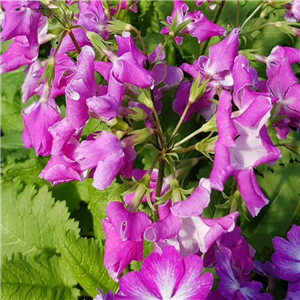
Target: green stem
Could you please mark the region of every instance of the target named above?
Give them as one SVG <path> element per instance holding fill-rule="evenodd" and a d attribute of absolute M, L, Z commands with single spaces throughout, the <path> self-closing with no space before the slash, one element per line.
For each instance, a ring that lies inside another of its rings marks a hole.
<path fill-rule="evenodd" d="M 169 156 L 166 156 L 167 161 L 170 167 L 170 168 L 172 175 L 173 179 L 176 179 L 176 169 L 174 164 L 172 160 Z"/>
<path fill-rule="evenodd" d="M 74 35 L 72 31 L 69 31 L 69 35 L 75 47 L 77 52 L 78 52 L 79 55 L 81 51 L 81 49 L 78 44 Z"/>
<path fill-rule="evenodd" d="M 173 132 L 168 143 L 168 145 L 169 147 L 172 142 L 181 125 L 182 124 L 185 117 L 192 103 L 190 102 L 188 102 L 182 115 Z"/>
<path fill-rule="evenodd" d="M 131 26 L 131 29 L 134 31 L 138 38 L 141 44 L 143 51 L 144 55 L 148 58 L 148 54 L 146 48 L 142 37 L 138 29 L 133 26 Z"/>
<path fill-rule="evenodd" d="M 221 1 L 221 3 L 217 12 L 213 21 L 213 23 L 215 23 L 216 24 L 218 20 L 225 5 L 225 2 L 227 1 L 223 0 L 225 1 Z M 200 57 L 202 54 L 203 56 L 205 52 L 210 40 L 210 39 L 211 38 L 207 39 L 203 45 L 202 50 L 201 48 Z"/>
<path fill-rule="evenodd" d="M 72 31 L 72 29 L 81 28 L 83 31 L 84 29 L 85 34 L 87 31 L 83 26 L 79 25 L 75 25 L 70 28 Z"/>
<path fill-rule="evenodd" d="M 155 197 L 159 197 L 161 196 L 161 192 L 162 188 L 164 175 L 165 163 L 165 158 L 162 154 L 159 160 L 159 166 L 157 182 L 156 189 Z"/>
<path fill-rule="evenodd" d="M 119 5 L 117 13 L 116 19 L 119 19 L 120 12 L 121 10 L 122 0 L 119 0 Z"/>
<path fill-rule="evenodd" d="M 150 177 L 154 169 L 157 162 L 161 155 L 161 153 L 158 153 L 155 157 L 149 170 L 148 169 L 148 174 Z"/>
<path fill-rule="evenodd" d="M 240 4 L 239 0 L 237 0 L 237 10 L 236 25 L 237 29 L 239 26 L 240 11 Z"/>
<path fill-rule="evenodd" d="M 264 4 L 266 2 L 262 2 L 252 13 L 244 22 L 241 27 L 241 29 L 246 25 L 248 21 L 250 21 L 253 16 L 257 13 Z"/>
<path fill-rule="evenodd" d="M 165 41 L 162 47 L 158 53 L 153 64 L 157 62 L 161 54 L 169 41 L 171 37 L 169 36 L 168 36 Z"/>
<path fill-rule="evenodd" d="M 272 26 L 270 25 L 276 26 L 274 22 L 270 22 L 272 23 L 267 23 L 255 28 L 248 31 L 242 33 L 241 35 L 243 35 L 251 33 L 257 30 L 259 30 L 267 26 Z"/>
<path fill-rule="evenodd" d="M 62 35 L 58 45 L 57 46 L 53 55 L 54 59 L 62 43 L 64 37 L 66 36 L 67 32 L 68 31 L 64 31 L 64 33 Z"/>
<path fill-rule="evenodd" d="M 175 144 L 174 147 L 175 148 L 179 146 L 195 136 L 203 132 L 203 127 L 201 127 L 195 131 L 180 141 Z"/>

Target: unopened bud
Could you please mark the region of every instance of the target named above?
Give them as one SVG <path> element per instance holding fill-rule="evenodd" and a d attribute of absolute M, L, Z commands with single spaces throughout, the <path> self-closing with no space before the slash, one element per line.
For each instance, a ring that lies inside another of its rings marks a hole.
<path fill-rule="evenodd" d="M 191 87 L 189 98 L 189 103 L 193 103 L 197 100 L 202 97 L 206 90 L 206 88 L 210 80 L 210 78 L 206 80 L 201 84 L 200 77 L 201 76 L 199 72 L 195 81 L 194 79 L 192 86 Z"/>
<path fill-rule="evenodd" d="M 137 121 L 142 121 L 146 119 L 147 118 L 147 114 L 146 113 L 143 109 L 135 107 L 134 108 L 122 107 L 121 108 L 119 113 L 123 116 L 131 119 Z"/>
<path fill-rule="evenodd" d="M 133 26 L 122 21 L 118 20 L 111 20 L 113 21 L 109 21 L 108 24 L 107 29 L 111 32 L 115 34 L 120 34 L 124 31 L 130 32 L 132 30 Z"/>
<path fill-rule="evenodd" d="M 121 142 L 124 148 L 137 145 L 146 141 L 151 137 L 154 132 L 155 131 L 151 128 L 145 128 L 137 130 L 136 130 L 129 133 L 130 136 L 127 137 L 122 140 Z"/>

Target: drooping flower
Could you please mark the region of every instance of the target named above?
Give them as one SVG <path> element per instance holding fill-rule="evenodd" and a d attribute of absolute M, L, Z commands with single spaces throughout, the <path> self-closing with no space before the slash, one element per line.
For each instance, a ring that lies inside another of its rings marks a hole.
<path fill-rule="evenodd" d="M 122 277 L 120 281 L 120 289 L 113 299 L 118 300 L 124 299 L 139 300 L 159 299 L 161 300 L 180 299 L 191 300 L 195 299 L 200 300 L 204 300 L 212 287 L 213 279 L 211 273 L 206 273 L 201 276 L 202 268 L 202 261 L 200 257 L 193 255 L 182 258 L 178 252 L 172 247 L 165 247 L 161 255 L 157 253 L 153 253 L 144 260 L 142 264 L 141 271 L 131 272 Z"/>
<path fill-rule="evenodd" d="M 123 148 L 117 137 L 113 134 L 103 131 L 95 140 L 92 136 L 88 139 L 83 141 L 76 151 L 76 158 L 83 170 L 93 169 L 90 175 L 94 177 L 93 186 L 98 189 L 102 190 L 109 186 L 114 178 L 120 173 L 127 177 L 131 177 L 133 160 L 135 159 L 136 155 L 135 150 L 128 148 L 123 149 Z"/>
<path fill-rule="evenodd" d="M 118 202 L 110 202 L 106 208 L 107 219 L 102 220 L 102 223 L 106 237 L 105 246 L 104 265 L 112 279 L 116 281 L 123 270 L 132 260 L 140 261 L 143 257 L 143 234 L 146 228 L 150 226 L 151 222 L 147 215 L 143 212 L 139 212 L 133 213 L 125 209 L 122 203 Z"/>
<path fill-rule="evenodd" d="M 48 95 L 46 95 L 39 100 L 40 101 L 35 102 L 26 108 L 22 111 L 22 116 L 25 127 L 23 133 L 22 138 L 25 148 L 33 147 L 37 155 L 46 156 L 50 155 L 52 146 L 52 141 L 53 139 L 48 129 L 57 122 L 61 119 L 60 112 L 58 107 L 53 99 L 48 99 Z"/>
<path fill-rule="evenodd" d="M 79 129 L 89 120 L 88 107 L 86 101 L 88 98 L 94 96 L 96 93 L 97 86 L 96 82 L 94 78 L 94 62 L 95 54 L 92 48 L 88 46 L 84 46 L 78 58 L 77 69 L 71 80 L 67 86 L 65 91 L 66 95 L 66 118 L 69 125 L 75 129 Z"/>

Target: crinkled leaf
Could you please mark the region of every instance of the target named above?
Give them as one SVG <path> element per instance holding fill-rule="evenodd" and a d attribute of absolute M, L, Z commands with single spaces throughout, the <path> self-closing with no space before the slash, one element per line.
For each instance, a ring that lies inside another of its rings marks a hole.
<path fill-rule="evenodd" d="M 56 256 L 47 259 L 43 256 L 36 257 L 33 255 L 28 255 L 24 257 L 21 253 L 14 253 L 11 258 L 3 257 L 1 264 L 1 299 L 10 300 L 60 300 L 64 299 L 69 300 L 76 300 L 79 295 L 79 291 L 73 287 L 77 284 L 77 283 L 71 273 L 66 270 L 66 264 L 60 257 Z"/>
<path fill-rule="evenodd" d="M 38 190 L 33 185 L 27 185 L 23 190 L 23 186 L 19 183 L 2 182 L 1 195 L 2 204 L 1 211 L 1 228 L 2 256 L 6 255 L 10 256 L 13 252 L 18 252 L 27 253 L 31 252 L 36 253 L 44 253 L 50 256 L 56 253 L 56 236 L 63 234 L 69 229 L 78 234 L 78 225 L 72 220 L 68 219 L 69 215 L 65 202 L 54 202 L 51 194 L 45 186 Z"/>
<path fill-rule="evenodd" d="M 92 296 L 96 296 L 97 292 L 96 288 L 100 288 L 102 292 L 107 292 L 109 290 L 116 290 L 117 285 L 109 276 L 103 265 L 104 248 L 100 241 L 94 239 L 80 238 L 78 239 L 73 232 L 68 232 L 66 237 L 60 239 L 58 248 L 61 253 L 63 258 L 68 264 L 71 271 L 81 286 Z"/>

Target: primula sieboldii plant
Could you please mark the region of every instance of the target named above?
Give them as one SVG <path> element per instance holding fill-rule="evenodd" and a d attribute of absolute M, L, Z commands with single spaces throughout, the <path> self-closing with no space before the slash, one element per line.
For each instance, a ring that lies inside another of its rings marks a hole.
<path fill-rule="evenodd" d="M 210 1 L 73 1 L 22 1 L 1 1 L 1 16 L 2 132 L 2 229 L 1 292 L 4 299 L 50 299 L 206 300 L 300 300 L 300 172 L 300 1 Z"/>

